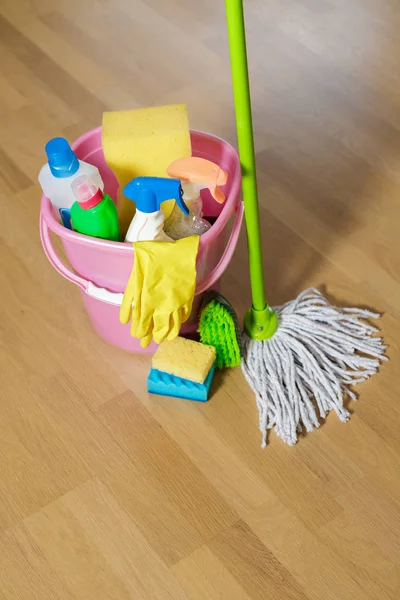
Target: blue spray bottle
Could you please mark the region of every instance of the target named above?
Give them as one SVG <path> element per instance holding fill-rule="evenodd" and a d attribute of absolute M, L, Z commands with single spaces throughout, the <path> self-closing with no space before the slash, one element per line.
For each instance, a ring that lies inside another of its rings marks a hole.
<path fill-rule="evenodd" d="M 123 193 L 129 199 L 135 202 L 136 206 L 136 212 L 127 232 L 125 239 L 126 242 L 146 241 L 160 241 L 169 242 L 174 241 L 163 232 L 165 218 L 164 214 L 160 207 L 163 201 L 174 199 L 181 210 L 185 215 L 189 215 L 189 210 L 183 200 L 183 193 L 180 181 L 174 179 L 155 177 L 137 177 L 125 186 Z"/>

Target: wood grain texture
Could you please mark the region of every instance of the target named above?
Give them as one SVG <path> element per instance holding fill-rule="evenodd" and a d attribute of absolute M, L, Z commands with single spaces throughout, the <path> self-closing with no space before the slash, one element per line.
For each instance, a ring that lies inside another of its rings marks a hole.
<path fill-rule="evenodd" d="M 400 5 L 394 0 L 245 0 L 267 285 L 271 304 L 283 303 L 310 285 L 322 288 L 334 302 L 367 306 L 384 313 L 381 323 L 391 359 L 376 377 L 359 387 L 360 401 L 351 403 L 352 420 L 345 426 L 332 414 L 317 432 L 302 437 L 295 448 L 287 448 L 272 434 L 269 449 L 261 451 L 254 400 L 239 370 L 217 375 L 214 397 L 207 405 L 148 397 L 145 387 L 150 358 L 130 355 L 106 344 L 91 330 L 78 291 L 55 273 L 45 259 L 38 236 L 39 190 L 35 177 L 44 160 L 43 146 L 50 137 L 63 134 L 71 140 L 101 122 L 102 111 L 175 102 L 187 102 L 192 126 L 236 141 L 223 1 L 175 0 L 0 0 L 0 278 L 1 296 L 0 401 L 0 600 L 149 600 L 397 600 L 400 596 L 400 408 L 399 399 L 400 281 L 400 36 Z M 250 303 L 245 235 L 224 280 L 224 290 L 242 316 Z"/>

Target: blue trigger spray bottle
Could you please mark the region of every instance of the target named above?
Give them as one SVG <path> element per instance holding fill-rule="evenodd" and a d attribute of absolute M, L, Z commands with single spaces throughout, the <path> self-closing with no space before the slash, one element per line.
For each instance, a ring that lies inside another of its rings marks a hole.
<path fill-rule="evenodd" d="M 186 215 L 189 215 L 189 210 L 183 200 L 183 192 L 180 181 L 175 179 L 155 177 L 137 177 L 125 186 L 123 193 L 130 200 L 134 201 L 136 205 L 136 211 L 125 238 L 125 242 L 150 241 L 172 242 L 173 240 L 165 234 L 163 229 L 165 220 L 165 216 L 160 207 L 163 201 L 174 199 L 182 212 Z"/>

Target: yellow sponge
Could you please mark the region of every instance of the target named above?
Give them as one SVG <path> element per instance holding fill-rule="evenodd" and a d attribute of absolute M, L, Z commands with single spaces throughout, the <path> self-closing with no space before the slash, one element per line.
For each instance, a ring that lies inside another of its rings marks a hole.
<path fill-rule="evenodd" d="M 124 197 L 121 191 L 129 181 L 139 176 L 152 176 L 167 177 L 167 168 L 174 161 L 179 158 L 191 156 L 191 146 L 187 108 L 185 105 L 169 105 L 171 106 L 154 107 L 131 110 L 108 112 L 103 113 L 102 136 L 102 144 L 106 162 L 114 173 L 118 181 L 120 190 L 118 204 L 121 233 L 125 234 L 135 211 L 134 203 Z M 167 213 L 171 211 L 175 203 L 171 202 Z"/>
<path fill-rule="evenodd" d="M 198 383 L 204 383 L 216 358 L 216 352 L 214 347 L 205 345 L 198 342 L 178 337 L 171 341 L 165 340 L 157 349 L 152 359 L 152 368 Z"/>

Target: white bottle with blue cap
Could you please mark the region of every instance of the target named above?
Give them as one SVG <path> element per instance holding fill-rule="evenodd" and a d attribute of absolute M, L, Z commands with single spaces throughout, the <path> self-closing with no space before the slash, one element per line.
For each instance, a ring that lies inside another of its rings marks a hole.
<path fill-rule="evenodd" d="M 138 177 L 126 185 L 123 191 L 124 195 L 129 199 L 135 202 L 136 206 L 136 211 L 125 238 L 125 242 L 149 241 L 172 242 L 173 240 L 165 234 L 163 230 L 165 218 L 164 214 L 160 207 L 163 201 L 174 199 L 181 210 L 185 215 L 189 215 L 189 210 L 183 200 L 183 193 L 180 181 L 175 179 L 155 177 L 146 177 Z"/>
<path fill-rule="evenodd" d="M 38 179 L 44 194 L 59 211 L 64 226 L 71 228 L 70 217 L 70 209 L 76 200 L 71 186 L 74 180 L 83 175 L 94 182 L 103 192 L 104 184 L 100 175 L 99 170 L 95 166 L 78 159 L 76 155 L 65 138 L 58 137 L 51 140 L 46 144 L 45 149 L 48 158 L 48 162 L 41 168 Z"/>

